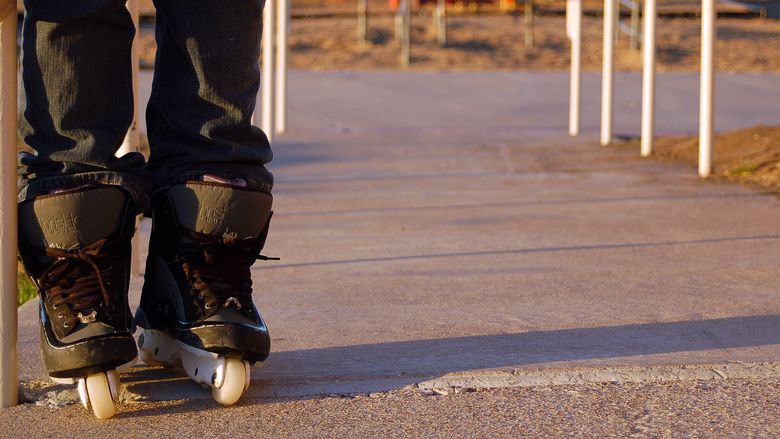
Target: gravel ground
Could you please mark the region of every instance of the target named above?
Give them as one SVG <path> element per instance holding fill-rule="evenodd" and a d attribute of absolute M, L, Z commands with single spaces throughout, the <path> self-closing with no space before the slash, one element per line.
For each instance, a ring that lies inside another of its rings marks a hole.
<path fill-rule="evenodd" d="M 516 437 L 524 436 L 545 437 L 777 437 L 780 432 L 780 380 L 728 380 L 684 381 L 661 383 L 548 386 L 525 388 L 480 390 L 470 389 L 437 393 L 417 390 L 403 390 L 382 394 L 317 397 L 299 400 L 251 400 L 231 408 L 218 408 L 209 400 L 160 403 L 132 403 L 121 406 L 122 414 L 109 421 L 96 421 L 78 405 L 55 408 L 24 405 L 0 412 L 0 428 L 10 437 L 190 437 L 240 437 L 252 435 L 271 437 Z"/>

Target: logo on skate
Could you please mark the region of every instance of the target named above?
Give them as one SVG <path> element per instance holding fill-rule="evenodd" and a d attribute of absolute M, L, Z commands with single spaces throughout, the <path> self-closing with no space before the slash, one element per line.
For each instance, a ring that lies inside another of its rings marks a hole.
<path fill-rule="evenodd" d="M 202 206 L 199 211 L 198 219 L 208 223 L 220 224 L 224 222 L 226 212 L 225 209 L 206 206 Z"/>
<path fill-rule="evenodd" d="M 56 235 L 68 233 L 72 233 L 77 232 L 80 220 L 79 216 L 70 213 L 68 214 L 63 214 L 59 216 L 42 220 L 40 224 L 45 235 Z"/>

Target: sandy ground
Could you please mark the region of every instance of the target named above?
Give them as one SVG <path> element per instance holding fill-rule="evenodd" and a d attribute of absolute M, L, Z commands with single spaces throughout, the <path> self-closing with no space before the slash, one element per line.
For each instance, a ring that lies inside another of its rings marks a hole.
<path fill-rule="evenodd" d="M 544 70 L 568 68 L 570 47 L 564 30 L 564 18 L 560 16 L 539 16 L 535 22 L 535 47 L 527 48 L 524 44 L 522 17 L 509 15 L 460 16 L 449 18 L 448 43 L 443 49 L 438 44 L 428 15 L 414 17 L 413 25 L 412 70 Z M 291 49 L 289 61 L 291 68 L 313 70 L 383 70 L 400 68 L 400 48 L 394 37 L 392 16 L 371 17 L 369 25 L 370 44 L 364 46 L 357 42 L 355 18 L 293 19 L 290 39 Z M 776 50 L 780 37 L 780 21 L 774 20 L 722 18 L 718 23 L 717 71 L 764 72 L 780 70 L 780 50 Z M 699 44 L 700 22 L 694 18 L 661 18 L 658 25 L 658 71 L 694 71 L 699 69 Z M 601 66 L 601 20 L 596 17 L 584 17 L 583 66 L 584 70 L 598 70 Z M 640 52 L 630 50 L 627 36 L 622 34 L 618 44 L 616 69 L 621 70 L 641 70 Z M 142 31 L 142 64 L 149 69 L 153 64 L 155 46 L 152 29 L 150 25 Z"/>
<path fill-rule="evenodd" d="M 713 159 L 715 164 L 714 175 L 719 179 L 743 183 L 776 193 L 780 196 L 780 125 L 776 126 L 761 126 L 720 134 L 715 137 Z M 698 138 L 684 137 L 666 137 L 657 139 L 655 157 L 661 160 L 686 162 L 695 165 L 698 159 Z M 631 142 L 630 147 L 638 149 L 638 143 Z"/>

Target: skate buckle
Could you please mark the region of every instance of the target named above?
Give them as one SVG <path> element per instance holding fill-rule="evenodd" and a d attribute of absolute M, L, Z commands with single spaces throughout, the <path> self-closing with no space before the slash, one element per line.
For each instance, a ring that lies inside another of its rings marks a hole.
<path fill-rule="evenodd" d="M 224 302 L 223 307 L 228 307 L 231 303 L 234 304 L 235 308 L 238 310 L 240 310 L 242 306 L 241 305 L 239 301 L 234 297 L 230 297 Z"/>
<path fill-rule="evenodd" d="M 93 310 L 90 314 L 86 315 L 81 314 L 83 313 L 78 313 L 77 317 L 78 317 L 81 322 L 81 323 L 85 324 L 95 322 L 97 319 L 97 314 L 95 310 Z"/>

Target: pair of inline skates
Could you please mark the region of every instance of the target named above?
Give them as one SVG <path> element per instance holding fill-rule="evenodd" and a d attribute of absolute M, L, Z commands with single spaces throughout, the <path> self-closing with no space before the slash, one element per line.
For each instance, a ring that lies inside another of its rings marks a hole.
<path fill-rule="evenodd" d="M 55 382 L 77 384 L 81 402 L 99 418 L 113 417 L 120 387 L 119 372 L 134 365 L 139 354 L 143 362 L 182 367 L 193 380 L 212 389 L 214 399 L 225 406 L 235 403 L 249 386 L 250 365 L 266 360 L 270 350 L 270 339 L 266 325 L 252 301 L 251 265 L 261 256 L 271 216 L 272 195 L 242 187 L 242 181 L 227 181 L 214 177 L 178 184 L 154 195 L 152 203 L 152 231 L 140 305 L 133 318 L 128 302 L 132 236 L 135 231 L 135 207 L 125 190 L 110 186 L 88 186 L 40 196 L 19 204 L 20 252 L 27 271 L 40 289 L 41 348 L 46 370 Z M 137 325 L 141 330 L 137 343 L 133 336 Z"/>

